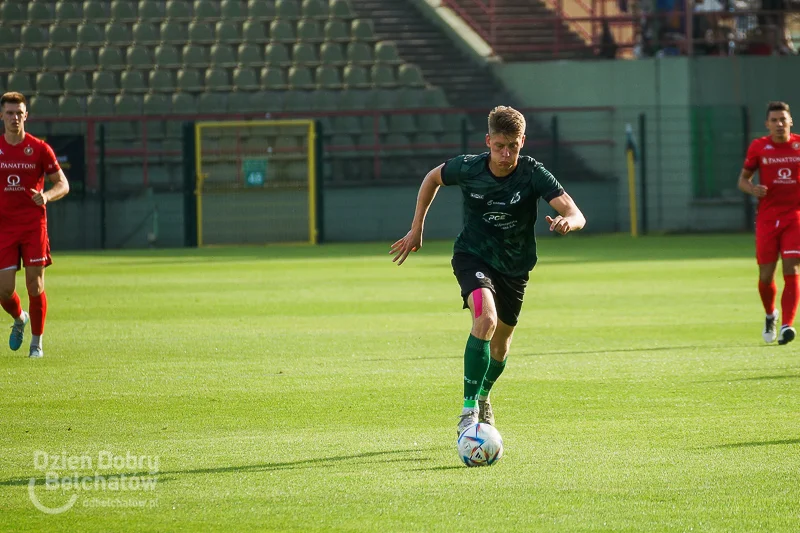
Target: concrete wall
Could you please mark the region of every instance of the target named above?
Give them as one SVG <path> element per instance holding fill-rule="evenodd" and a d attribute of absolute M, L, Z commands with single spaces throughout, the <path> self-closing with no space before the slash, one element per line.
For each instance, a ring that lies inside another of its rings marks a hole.
<path fill-rule="evenodd" d="M 692 146 L 692 112 L 700 106 L 728 107 L 723 114 L 737 114 L 736 106 L 746 106 L 750 119 L 750 138 L 764 134 L 764 110 L 768 100 L 784 100 L 790 103 L 800 80 L 800 57 L 757 57 L 735 56 L 692 58 L 672 57 L 630 61 L 573 61 L 496 65 L 495 73 L 525 105 L 535 107 L 615 106 L 616 110 L 612 119 L 585 121 L 586 130 L 610 130 L 617 146 L 612 162 L 600 161 L 585 149 L 575 151 L 600 172 L 610 171 L 618 180 L 617 216 L 622 220 L 628 221 L 628 206 L 624 125 L 631 122 L 636 127 L 639 114 L 645 114 L 647 122 L 647 220 L 649 229 L 660 231 L 691 231 L 736 230 L 744 228 L 744 202 L 734 187 L 742 157 L 741 132 L 725 131 L 729 127 L 738 127 L 736 121 L 720 121 L 713 141 L 700 139 Z M 693 150 L 705 150 L 704 141 L 724 145 L 718 151 L 730 163 L 723 171 L 730 174 L 730 187 L 716 200 L 696 200 L 692 186 Z M 562 129 L 562 138 L 569 139 L 570 129 Z M 580 117 L 580 113 L 566 113 L 562 116 Z"/>
<path fill-rule="evenodd" d="M 608 159 L 600 161 L 589 151 L 597 148 L 573 148 L 590 166 L 615 178 L 617 182 L 616 217 L 624 228 L 629 226 L 629 208 L 625 126 L 629 122 L 638 131 L 638 116 L 644 112 L 647 119 L 647 155 L 648 181 L 646 202 L 648 206 L 647 223 L 649 228 L 670 231 L 687 229 L 692 191 L 691 175 L 686 166 L 691 160 L 690 125 L 690 79 L 688 62 L 681 57 L 638 61 L 566 61 L 524 64 L 507 64 L 494 66 L 497 75 L 527 107 L 572 107 L 613 106 L 617 110 L 597 120 L 597 112 L 585 113 L 585 120 L 580 119 L 582 113 L 562 112 L 561 116 L 582 124 L 580 129 L 593 130 L 596 138 L 611 136 L 616 145 Z M 575 141 L 575 136 L 586 132 L 575 133 L 569 128 L 561 128 L 561 138 Z"/>

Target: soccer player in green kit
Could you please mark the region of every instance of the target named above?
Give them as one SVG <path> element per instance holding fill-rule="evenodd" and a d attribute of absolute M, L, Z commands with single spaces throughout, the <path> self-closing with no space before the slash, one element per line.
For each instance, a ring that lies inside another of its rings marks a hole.
<path fill-rule="evenodd" d="M 464 403 L 457 434 L 478 421 L 494 425 L 494 417 L 489 399 L 491 388 L 504 370 L 514 330 L 517 323 L 529 275 L 537 260 L 534 226 L 537 216 L 538 199 L 543 198 L 559 213 L 556 217 L 546 217 L 551 230 L 563 234 L 583 228 L 586 222 L 583 214 L 552 174 L 533 158 L 519 155 L 525 141 L 526 122 L 522 114 L 513 108 L 498 105 L 488 116 L 487 152 L 479 155 L 463 155 L 453 158 L 431 170 L 424 179 L 420 188 L 411 230 L 391 246 L 390 253 L 399 266 L 409 255 L 422 247 L 425 216 L 440 186 L 458 185 L 462 191 L 464 210 L 464 227 L 455 241 L 452 267 L 460 286 L 465 308 L 469 308 L 472 316 L 472 326 L 464 354 Z"/>

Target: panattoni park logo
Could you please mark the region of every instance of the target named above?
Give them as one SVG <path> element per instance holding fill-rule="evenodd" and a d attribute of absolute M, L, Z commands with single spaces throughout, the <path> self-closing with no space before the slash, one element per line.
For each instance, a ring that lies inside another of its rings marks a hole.
<path fill-rule="evenodd" d="M 44 513 L 53 515 L 67 512 L 77 504 L 83 507 L 152 508 L 158 506 L 158 500 L 155 496 L 159 470 L 159 456 L 137 455 L 130 452 L 119 454 L 106 450 L 95 453 L 70 454 L 65 451 L 58 453 L 36 450 L 33 455 L 34 469 L 41 474 L 30 478 L 27 489 L 30 499 L 35 508 Z"/>

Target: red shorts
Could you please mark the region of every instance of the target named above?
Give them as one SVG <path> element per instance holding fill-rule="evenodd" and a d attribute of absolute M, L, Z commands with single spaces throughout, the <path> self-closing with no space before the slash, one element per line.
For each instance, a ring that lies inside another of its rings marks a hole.
<path fill-rule="evenodd" d="M 756 256 L 758 264 L 776 263 L 779 257 L 800 257 L 800 219 L 794 215 L 777 218 L 772 218 L 756 221 Z"/>
<path fill-rule="evenodd" d="M 46 226 L 39 226 L 29 229 L 15 229 L 8 231 L 0 231 L 0 269 L 6 269 L 14 267 L 19 271 L 21 263 L 24 267 L 35 266 L 49 266 L 52 262 Z"/>

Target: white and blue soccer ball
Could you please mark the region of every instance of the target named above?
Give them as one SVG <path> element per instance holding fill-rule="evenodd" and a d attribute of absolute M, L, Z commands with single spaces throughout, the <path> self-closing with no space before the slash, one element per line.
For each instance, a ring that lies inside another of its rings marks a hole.
<path fill-rule="evenodd" d="M 501 459 L 503 455 L 503 442 L 502 437 L 497 429 L 492 425 L 485 423 L 476 423 L 465 429 L 458 438 L 457 445 L 459 456 L 466 466 L 470 467 L 481 466 L 491 466 Z"/>

